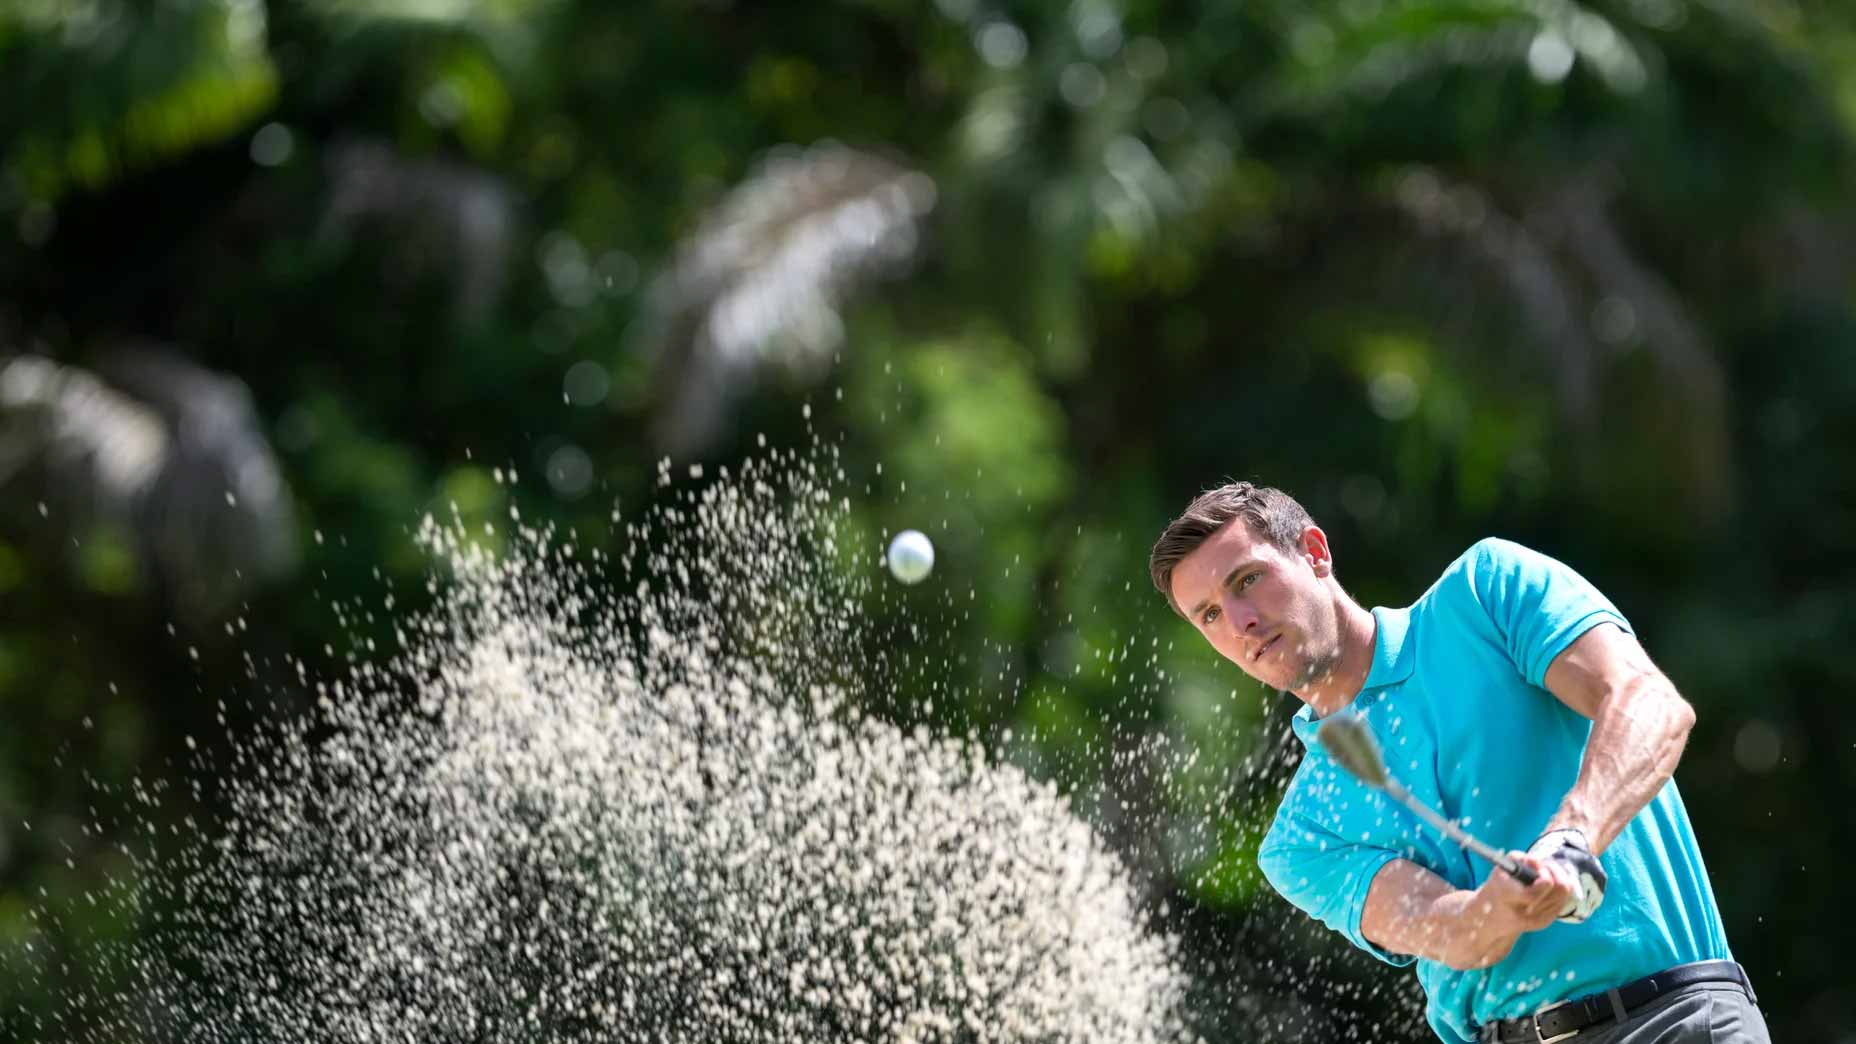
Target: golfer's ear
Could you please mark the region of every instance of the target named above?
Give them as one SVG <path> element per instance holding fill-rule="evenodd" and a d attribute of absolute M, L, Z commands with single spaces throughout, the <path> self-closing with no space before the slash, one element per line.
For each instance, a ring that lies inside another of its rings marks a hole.
<path fill-rule="evenodd" d="M 1302 552 L 1304 557 L 1310 564 L 1317 576 L 1326 576 L 1331 574 L 1333 569 L 1332 555 L 1324 532 L 1318 526 L 1311 524 L 1304 529 L 1302 536 Z"/>

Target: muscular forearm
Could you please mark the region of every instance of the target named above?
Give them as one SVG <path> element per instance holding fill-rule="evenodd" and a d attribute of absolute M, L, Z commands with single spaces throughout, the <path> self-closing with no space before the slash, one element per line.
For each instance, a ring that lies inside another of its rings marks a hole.
<path fill-rule="evenodd" d="M 1646 662 L 1606 693 L 1599 702 L 1577 780 L 1563 800 L 1549 827 L 1574 827 L 1585 833 L 1594 853 L 1602 853 L 1630 821 L 1666 783 L 1675 770 L 1694 719 L 1693 711 L 1661 673 Z"/>
<path fill-rule="evenodd" d="M 1372 881 L 1361 920 L 1362 933 L 1371 941 L 1388 950 L 1438 962 L 1460 971 L 1488 967 L 1506 957 L 1526 925 L 1517 922 L 1509 909 L 1481 891 L 1460 890 L 1432 872 L 1402 858 L 1387 862 Z"/>

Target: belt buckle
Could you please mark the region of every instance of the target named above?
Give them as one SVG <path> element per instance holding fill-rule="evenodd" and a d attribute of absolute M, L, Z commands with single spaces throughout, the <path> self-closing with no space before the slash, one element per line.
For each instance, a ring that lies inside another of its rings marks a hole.
<path fill-rule="evenodd" d="M 1530 1019 L 1537 1041 L 1541 1044 L 1553 1044 L 1553 1042 L 1566 1040 L 1581 1033 L 1583 1028 L 1573 1030 L 1552 1036 L 1546 1036 L 1541 1029 L 1540 1020 L 1541 1016 L 1571 1003 L 1569 999 L 1548 1006 L 1533 1014 Z"/>

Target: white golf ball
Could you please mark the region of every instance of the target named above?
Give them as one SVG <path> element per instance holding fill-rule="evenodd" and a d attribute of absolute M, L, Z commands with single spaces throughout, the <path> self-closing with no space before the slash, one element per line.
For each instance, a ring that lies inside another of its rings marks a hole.
<path fill-rule="evenodd" d="M 934 548 L 928 537 L 920 531 L 909 529 L 898 533 L 890 543 L 886 557 L 888 568 L 894 577 L 905 584 L 915 584 L 926 578 L 932 569 L 934 562 Z"/>

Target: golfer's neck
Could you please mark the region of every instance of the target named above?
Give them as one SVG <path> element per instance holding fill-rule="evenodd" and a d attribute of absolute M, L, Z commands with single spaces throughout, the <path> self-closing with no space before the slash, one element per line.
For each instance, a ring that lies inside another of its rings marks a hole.
<path fill-rule="evenodd" d="M 1374 653 L 1377 623 L 1373 615 L 1344 594 L 1337 596 L 1338 632 L 1338 651 L 1330 664 L 1326 665 L 1308 685 L 1295 691 L 1295 695 L 1313 708 L 1316 717 L 1325 717 L 1347 706 L 1359 693 L 1370 670 Z"/>

